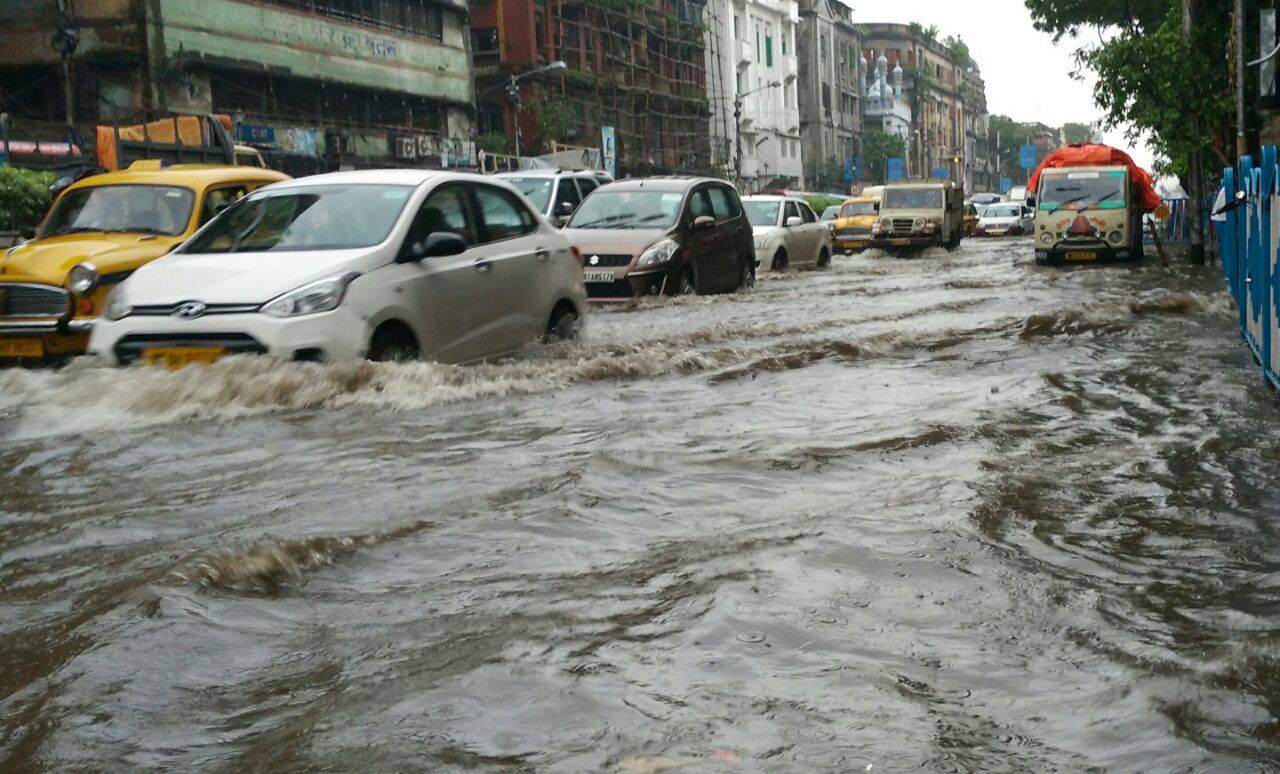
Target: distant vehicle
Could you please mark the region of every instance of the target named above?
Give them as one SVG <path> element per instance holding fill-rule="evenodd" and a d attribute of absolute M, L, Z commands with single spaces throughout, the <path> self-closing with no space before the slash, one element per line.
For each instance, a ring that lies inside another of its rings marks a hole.
<path fill-rule="evenodd" d="M 1021 236 L 1031 233 L 1033 225 L 1033 211 L 1027 206 L 1014 203 L 996 203 L 987 207 L 983 215 L 978 221 L 974 235 L 988 237 Z"/>
<path fill-rule="evenodd" d="M 495 175 L 513 185 L 525 195 L 537 210 L 555 225 L 560 226 L 571 217 L 584 199 L 603 183 L 601 178 L 608 177 L 608 173 L 584 170 L 530 169 L 516 172 L 506 172 Z"/>
<path fill-rule="evenodd" d="M 735 188 L 722 180 L 693 177 L 663 177 L 620 181 L 604 186 L 591 195 L 568 223 L 564 232 L 583 257 L 583 273 L 589 298 L 596 301 L 621 300 L 643 295 L 729 292 L 754 285 L 756 260 L 751 226 Z"/>
<path fill-rule="evenodd" d="M 1018 186 L 1010 189 L 1003 201 L 1021 204 L 1026 203 L 1027 195 L 1027 188 L 1024 186 Z"/>
<path fill-rule="evenodd" d="M 376 170 L 319 175 L 267 188 L 245 197 L 172 253 L 134 273 L 109 295 L 102 323 L 95 327 L 89 349 L 111 364 L 150 362 L 174 367 L 209 362 L 233 353 L 261 353 L 288 360 L 314 361 L 427 359 L 445 362 L 465 362 L 508 354 L 540 338 L 573 338 L 586 307 L 579 262 L 567 239 L 532 209 L 512 185 L 491 176 L 423 170 Z"/>
<path fill-rule="evenodd" d="M 845 201 L 841 206 L 841 211 L 834 228 L 834 246 L 838 252 L 850 253 L 862 251 L 870 246 L 872 229 L 879 216 L 883 187 L 873 187 L 864 190 L 861 194 Z"/>
<path fill-rule="evenodd" d="M 64 187 L 32 240 L 8 250 L 0 280 L 0 362 L 10 359 L 37 361 L 81 354 L 114 286 L 146 264 L 164 255 L 244 195 L 261 187 L 290 179 L 284 173 L 253 167 L 178 164 L 162 168 L 157 160 L 137 161 L 127 170 L 85 177 Z"/>
<path fill-rule="evenodd" d="M 970 197 L 970 201 L 977 206 L 984 206 L 1002 201 L 1002 197 L 998 193 L 984 192 L 974 194 Z"/>
<path fill-rule="evenodd" d="M 963 229 L 965 237 L 973 236 L 979 220 L 981 216 L 977 205 L 971 202 L 965 202 L 964 209 Z"/>
<path fill-rule="evenodd" d="M 794 198 L 770 196 L 749 196 L 742 199 L 743 207 L 753 228 L 757 272 L 764 271 L 784 271 L 791 267 L 824 267 L 829 265 L 832 252 L 831 233 L 805 201 Z"/>
<path fill-rule="evenodd" d="M 872 246 L 896 253 L 918 250 L 932 246 L 942 246 L 951 249 L 958 247 L 963 235 L 963 189 L 949 180 L 925 180 L 891 184 L 884 187 L 879 220 L 873 225 Z"/>

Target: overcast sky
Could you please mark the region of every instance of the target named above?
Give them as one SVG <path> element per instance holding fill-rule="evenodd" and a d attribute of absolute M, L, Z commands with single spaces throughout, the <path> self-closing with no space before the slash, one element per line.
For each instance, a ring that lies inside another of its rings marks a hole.
<path fill-rule="evenodd" d="M 906 23 L 917 21 L 926 27 L 936 24 L 942 38 L 956 34 L 965 40 L 985 79 L 989 113 L 1008 115 L 1018 121 L 1039 121 L 1056 126 L 1069 122 L 1091 123 L 1100 117 L 1100 112 L 1092 101 L 1092 78 L 1082 82 L 1072 78 L 1074 45 L 1070 38 L 1055 47 L 1051 36 L 1035 30 L 1023 0 L 844 0 L 853 10 L 854 21 L 861 23 L 888 22 Z M 1130 152 L 1140 164 L 1150 167 L 1151 156 L 1147 149 L 1130 147 L 1120 130 L 1106 133 L 1107 142 Z"/>

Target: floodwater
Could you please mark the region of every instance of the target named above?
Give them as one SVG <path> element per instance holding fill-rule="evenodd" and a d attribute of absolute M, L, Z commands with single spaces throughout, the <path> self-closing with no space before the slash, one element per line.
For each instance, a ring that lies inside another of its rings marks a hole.
<path fill-rule="evenodd" d="M 1176 266 L 1035 268 L 1026 243 L 968 243 L 955 255 L 838 258 L 832 270 L 764 280 L 747 295 L 650 301 L 592 315 L 585 341 L 486 366 L 277 364 L 252 357 L 179 371 L 108 371 L 80 361 L 58 372 L 0 371 L 0 771 L 384 771 L 581 772 L 1248 771 L 1280 768 L 1280 498 L 1280 412 L 1234 332 L 1234 313 L 1215 270 Z"/>

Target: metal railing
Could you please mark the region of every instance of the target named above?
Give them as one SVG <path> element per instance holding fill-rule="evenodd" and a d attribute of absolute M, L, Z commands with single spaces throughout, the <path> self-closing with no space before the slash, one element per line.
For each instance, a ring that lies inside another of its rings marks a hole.
<path fill-rule="evenodd" d="M 1262 151 L 1260 165 L 1250 156 L 1241 157 L 1236 167 L 1225 169 L 1222 189 L 1224 205 L 1214 215 L 1225 219 L 1214 223 L 1221 249 L 1221 263 L 1226 283 L 1237 304 L 1240 334 L 1261 366 L 1265 380 L 1280 388 L 1280 269 L 1277 265 L 1277 251 L 1280 241 L 1272 229 L 1280 223 L 1280 193 L 1277 189 L 1277 151 L 1275 146 L 1265 146 Z"/>

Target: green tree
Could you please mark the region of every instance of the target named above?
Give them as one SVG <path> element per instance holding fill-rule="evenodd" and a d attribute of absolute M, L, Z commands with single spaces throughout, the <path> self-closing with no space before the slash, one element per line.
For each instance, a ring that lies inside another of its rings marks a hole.
<path fill-rule="evenodd" d="M 1091 141 L 1093 132 L 1092 127 L 1086 124 L 1068 122 L 1063 127 L 1063 131 L 1065 142 L 1069 145 L 1087 143 Z"/>
<path fill-rule="evenodd" d="M 53 173 L 35 171 L 3 165 L 0 169 L 0 229 L 22 231 L 35 227 L 43 218 L 51 203 L 50 185 L 56 177 Z"/>
<path fill-rule="evenodd" d="M 906 146 L 903 138 L 893 134 L 878 130 L 870 130 L 864 133 L 862 144 L 862 161 L 864 176 L 869 180 L 882 183 L 886 181 L 886 171 L 888 158 L 905 158 Z"/>

